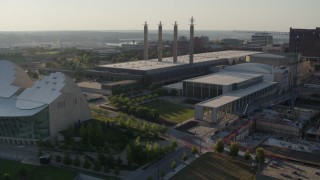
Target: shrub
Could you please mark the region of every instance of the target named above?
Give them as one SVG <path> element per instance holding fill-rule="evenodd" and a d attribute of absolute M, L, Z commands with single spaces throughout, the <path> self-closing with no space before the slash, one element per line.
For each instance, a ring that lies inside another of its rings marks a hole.
<path fill-rule="evenodd" d="M 74 163 L 74 166 L 79 167 L 81 166 L 81 159 L 80 161 L 79 156 L 76 156 L 76 160 L 75 158 L 73 165 Z"/>
<path fill-rule="evenodd" d="M 90 169 L 91 165 L 91 163 L 86 159 L 83 165 L 83 168 L 88 169 Z"/>
<path fill-rule="evenodd" d="M 69 154 L 67 154 L 64 156 L 63 163 L 63 164 L 67 165 L 71 165 L 72 163 L 72 159 L 71 159 Z"/>

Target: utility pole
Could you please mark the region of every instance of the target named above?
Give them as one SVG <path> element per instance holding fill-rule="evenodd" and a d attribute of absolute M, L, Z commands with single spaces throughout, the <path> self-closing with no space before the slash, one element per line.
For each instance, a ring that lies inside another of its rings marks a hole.
<path fill-rule="evenodd" d="M 200 151 L 199 151 L 201 155 L 201 137 L 199 137 L 200 141 Z"/>

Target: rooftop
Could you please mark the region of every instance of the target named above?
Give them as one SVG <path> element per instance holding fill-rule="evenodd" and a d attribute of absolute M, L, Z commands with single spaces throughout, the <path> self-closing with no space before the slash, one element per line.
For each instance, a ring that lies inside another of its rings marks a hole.
<path fill-rule="evenodd" d="M 100 65 L 97 67 L 103 67 L 116 68 L 123 69 L 144 70 L 150 70 L 169 67 L 172 67 L 180 65 L 184 65 L 189 64 L 189 55 L 185 55 L 183 56 L 179 56 L 176 64 L 173 61 L 173 57 L 164 58 L 163 57 L 162 62 L 158 62 L 158 60 L 157 59 L 153 59 L 136 61 L 120 63 L 104 65 Z M 194 54 L 194 63 L 198 63 L 203 62 L 215 60 L 228 59 L 237 58 L 246 56 L 259 53 L 261 52 L 245 51 L 235 51 L 231 50 L 233 51 L 225 51 L 213 52 L 197 54 Z"/>
<path fill-rule="evenodd" d="M 224 72 L 220 72 L 204 76 L 200 77 L 193 78 L 191 79 L 185 80 L 185 82 L 202 83 L 209 84 L 230 85 L 236 83 L 238 83 L 249 80 L 253 78 L 261 76 L 262 75 L 256 74 L 244 73 L 238 72 L 234 72 L 222 71 Z"/>
<path fill-rule="evenodd" d="M 138 81 L 132 80 L 121 80 L 123 81 L 119 81 L 107 83 L 104 85 L 110 86 L 125 85 L 133 84 L 137 82 Z"/>
<path fill-rule="evenodd" d="M 258 63 L 242 63 L 235 65 L 226 67 L 226 70 L 231 70 L 239 72 L 240 71 L 250 72 L 266 74 L 272 74 L 273 70 L 273 67 L 270 65 Z"/>
<path fill-rule="evenodd" d="M 16 106 L 16 96 L 12 96 L 11 98 L 1 98 L 0 96 L 0 113 L 1 117 L 21 117 L 30 116 L 34 115 L 42 110 L 48 106 L 46 105 L 42 106 L 32 109 L 20 109 L 17 107 Z"/>
<path fill-rule="evenodd" d="M 101 83 L 93 81 L 83 81 L 85 82 L 80 82 L 76 84 L 81 88 L 87 88 L 96 89 L 100 89 L 101 91 Z"/>
<path fill-rule="evenodd" d="M 259 54 L 253 54 L 252 57 L 263 58 L 268 58 L 283 59 L 288 57 L 280 55 L 275 54 L 265 53 L 261 53 Z"/>
<path fill-rule="evenodd" d="M 40 81 L 37 81 L 32 87 L 27 89 L 24 91 L 18 96 L 17 95 L 16 107 L 20 109 L 32 109 L 36 108 L 49 104 L 55 100 L 61 93 L 60 91 L 62 90 L 65 85 L 64 80 L 65 82 L 65 78 L 63 74 L 59 72 L 55 72 L 57 73 L 51 73 L 51 74 Z"/>
<path fill-rule="evenodd" d="M 32 85 L 32 82 L 28 75 L 19 67 L 16 65 L 8 61 L 2 61 L 4 60 L 0 61 L 0 97 L 7 98 L 9 98 L 22 88 L 28 87 Z"/>

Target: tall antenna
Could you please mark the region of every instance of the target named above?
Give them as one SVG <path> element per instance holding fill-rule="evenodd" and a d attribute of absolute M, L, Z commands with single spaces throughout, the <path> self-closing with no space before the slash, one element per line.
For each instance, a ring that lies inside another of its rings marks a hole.
<path fill-rule="evenodd" d="M 189 25 L 194 25 L 195 19 L 194 21 L 193 15 L 190 20 L 191 24 Z"/>

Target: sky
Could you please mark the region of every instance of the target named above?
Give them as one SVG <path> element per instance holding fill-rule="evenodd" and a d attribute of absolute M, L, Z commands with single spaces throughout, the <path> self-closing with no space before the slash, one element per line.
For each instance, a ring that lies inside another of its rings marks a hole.
<path fill-rule="evenodd" d="M 142 30 L 144 22 L 147 21 L 149 25 L 149 29 L 157 29 L 157 25 L 161 20 L 163 24 L 163 29 L 173 29 L 173 24 L 176 20 L 179 25 L 179 29 L 188 29 L 190 19 L 193 15 L 196 24 L 195 29 L 202 30 L 250 30 L 273 31 L 289 31 L 289 27 L 298 28 L 311 28 L 320 27 L 320 0 L 0 0 L 0 31 L 21 31 L 74 30 Z"/>

